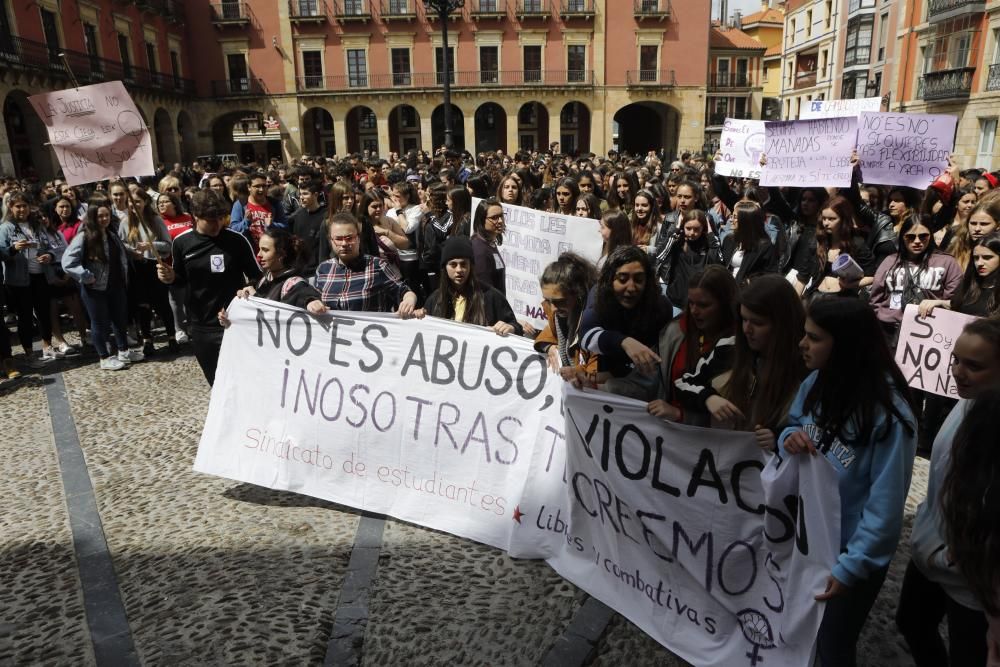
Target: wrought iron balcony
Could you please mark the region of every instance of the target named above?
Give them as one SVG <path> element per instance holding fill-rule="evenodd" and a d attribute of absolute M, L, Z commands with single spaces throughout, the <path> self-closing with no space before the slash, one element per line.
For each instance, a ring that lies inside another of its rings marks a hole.
<path fill-rule="evenodd" d="M 371 18 L 371 9 L 368 0 L 340 0 L 340 4 L 336 6 L 336 18 L 340 23 L 356 21 L 361 22 L 368 22 Z"/>
<path fill-rule="evenodd" d="M 520 20 L 531 19 L 546 19 L 550 17 L 551 13 L 549 5 L 549 0 L 516 0 L 517 4 L 517 9 L 516 14 Z"/>
<path fill-rule="evenodd" d="M 562 0 L 560 15 L 564 20 L 573 18 L 584 19 L 593 19 L 595 15 L 594 0 Z"/>
<path fill-rule="evenodd" d="M 986 87 L 986 91 L 992 92 L 993 91 L 1000 91 L 1000 64 L 994 64 L 990 66 Z"/>
<path fill-rule="evenodd" d="M 160 91 L 185 95 L 195 95 L 195 81 L 170 74 L 155 72 L 118 61 L 113 61 L 85 53 L 66 49 L 54 49 L 43 43 L 14 36 L 0 36 L 0 71 L 6 68 L 15 68 L 45 73 L 69 80 L 71 73 L 81 85 L 120 80 L 129 88 L 153 89 Z"/>
<path fill-rule="evenodd" d="M 267 90 L 259 78 L 250 77 L 248 78 L 232 78 L 224 80 L 214 80 L 210 83 L 213 96 L 236 96 L 259 95 L 266 94 Z"/>
<path fill-rule="evenodd" d="M 237 26 L 236 27 L 249 25 L 250 21 L 250 15 L 248 3 L 231 0 L 221 0 L 223 1 L 209 4 L 212 22 L 216 27 Z"/>
<path fill-rule="evenodd" d="M 439 72 L 399 72 L 387 74 L 370 74 L 297 77 L 297 91 L 302 92 L 342 92 L 354 90 L 379 90 L 439 88 L 443 86 L 444 74 Z M 589 70 L 554 71 L 550 70 L 476 70 L 451 72 L 451 85 L 453 89 L 478 88 L 485 86 L 508 87 L 577 86 L 593 86 L 593 72 Z"/>
<path fill-rule="evenodd" d="M 627 86 L 656 86 L 671 87 L 676 85 L 675 70 L 644 70 L 628 70 L 626 76 Z"/>
<path fill-rule="evenodd" d="M 710 75 L 708 89 L 733 89 L 754 87 L 754 78 L 750 72 L 717 72 Z"/>
<path fill-rule="evenodd" d="M 634 16 L 637 20 L 649 19 L 653 19 L 661 21 L 668 19 L 672 12 L 672 8 L 670 0 L 633 0 Z"/>
<path fill-rule="evenodd" d="M 966 67 L 925 73 L 918 83 L 918 93 L 917 97 L 926 101 L 949 100 L 967 99 L 971 93 L 972 81 L 976 67 Z"/>
<path fill-rule="evenodd" d="M 929 0 L 927 11 L 928 21 L 934 23 L 947 20 L 964 15 L 983 13 L 985 10 L 986 0 Z"/>
<path fill-rule="evenodd" d="M 330 12 L 325 0 L 289 0 L 289 15 L 291 23 L 302 24 L 306 24 L 310 23 L 321 24 L 327 22 Z"/>
<path fill-rule="evenodd" d="M 471 5 L 471 15 L 474 20 L 491 19 L 501 20 L 507 16 L 507 0 L 472 0 Z"/>
<path fill-rule="evenodd" d="M 380 14 L 383 21 L 390 21 L 394 20 L 407 21 L 413 21 L 416 17 L 415 0 L 382 0 Z"/>

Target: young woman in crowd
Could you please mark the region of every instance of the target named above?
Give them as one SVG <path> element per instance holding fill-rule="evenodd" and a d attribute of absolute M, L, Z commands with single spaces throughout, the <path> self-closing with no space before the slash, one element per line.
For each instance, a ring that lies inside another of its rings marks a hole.
<path fill-rule="evenodd" d="M 656 205 L 655 199 L 651 193 L 646 190 L 640 190 L 633 196 L 630 220 L 633 244 L 648 251 L 652 252 L 662 219 Z"/>
<path fill-rule="evenodd" d="M 576 204 L 580 195 L 579 188 L 575 179 L 570 177 L 566 177 L 561 179 L 557 182 L 554 190 L 555 208 L 555 212 L 565 215 L 576 216 Z"/>
<path fill-rule="evenodd" d="M 564 380 L 571 381 L 580 386 L 596 387 L 600 379 L 598 375 L 598 356 L 589 352 L 581 346 L 580 327 L 589 292 L 597 282 L 597 273 L 590 263 L 574 253 L 562 253 L 557 260 L 546 267 L 540 279 L 540 283 L 547 326 L 539 332 L 534 345 L 536 351 L 546 355 L 551 369 L 558 372 Z"/>
<path fill-rule="evenodd" d="M 580 190 L 581 194 L 593 194 L 600 201 L 602 201 L 602 193 L 601 189 L 597 187 L 597 180 L 592 172 L 588 171 L 581 171 L 577 178 L 579 190 Z M 604 204 L 606 207 L 606 202 Z"/>
<path fill-rule="evenodd" d="M 79 288 L 75 281 L 62 270 L 61 260 L 69 244 L 52 219 L 42 219 L 51 243 L 50 247 L 53 257 L 46 274 L 50 292 L 50 317 L 52 324 L 52 346 L 56 356 L 77 354 L 78 350 L 64 339 L 60 318 L 62 305 L 71 316 L 82 343 L 86 340 L 87 323 L 79 297 Z M 67 199 L 60 197 L 56 205 L 69 203 Z"/>
<path fill-rule="evenodd" d="M 868 248 L 865 236 L 854 233 L 858 226 L 854 210 L 850 202 L 845 197 L 837 195 L 828 200 L 823 207 L 820 217 L 820 226 L 816 231 L 816 257 L 814 272 L 803 292 L 806 299 L 810 299 L 818 295 L 844 295 L 857 298 L 858 288 L 865 287 L 873 282 L 873 276 L 877 267 L 874 258 Z M 848 256 L 860 267 L 865 276 L 858 281 L 846 282 L 833 271 L 834 262 L 841 256 Z"/>
<path fill-rule="evenodd" d="M 120 370 L 134 360 L 140 360 L 140 354 L 130 354 L 127 337 L 127 302 L 128 252 L 120 237 L 109 229 L 115 217 L 109 201 L 95 199 L 90 202 L 83 228 L 66 250 L 62 260 L 63 269 L 80 284 L 81 297 L 90 317 L 91 325 L 91 342 L 100 358 L 99 367 L 104 370 Z M 118 355 L 113 354 L 108 346 L 108 337 L 113 333 Z"/>
<path fill-rule="evenodd" d="M 916 211 L 917 203 L 917 197 L 915 193 L 912 189 L 904 187 L 897 187 L 889 190 L 888 199 L 887 212 L 892 220 L 894 232 L 898 235 L 903 224 L 913 216 Z"/>
<path fill-rule="evenodd" d="M 997 172 L 983 172 L 974 182 L 974 189 L 976 193 L 980 198 L 987 193 L 992 191 L 1000 185 L 1000 178 L 998 178 Z"/>
<path fill-rule="evenodd" d="M 882 585 L 900 537 L 916 446 L 916 424 L 906 382 L 880 332 L 879 322 L 865 302 L 855 299 L 820 298 L 810 304 L 801 349 L 809 375 L 798 390 L 778 442 L 779 456 L 811 454 L 825 456 L 837 471 L 840 502 L 841 531 L 840 554 L 823 591 L 817 591 L 816 599 L 826 603 L 818 637 L 817 652 L 822 667 L 850 667 L 856 664 L 856 642 Z"/>
<path fill-rule="evenodd" d="M 450 190 L 442 182 L 431 184 L 427 192 L 427 211 L 423 218 L 419 241 L 420 269 L 422 277 L 423 294 L 428 295 L 438 287 L 439 279 L 441 248 L 448 238 L 458 235 L 469 236 L 470 226 L 471 195 L 463 188 L 457 187 Z"/>
<path fill-rule="evenodd" d="M 380 256 L 398 267 L 400 262 L 399 250 L 410 248 L 410 241 L 399 224 L 384 217 L 384 200 L 380 190 L 377 188 L 368 190 L 361 195 L 359 201 L 357 218 L 361 222 L 362 232 L 362 253 L 366 255 Z M 364 240 L 370 240 L 371 235 L 375 237 L 376 245 L 374 249 L 368 247 Z"/>
<path fill-rule="evenodd" d="M 476 279 L 479 284 L 497 289 L 501 294 L 506 294 L 506 269 L 503 258 L 498 249 L 503 241 L 503 233 L 505 229 L 504 214 L 500 201 L 491 198 L 481 202 L 476 210 L 473 222 L 471 239 L 474 255 L 473 265 Z"/>
<path fill-rule="evenodd" d="M 656 383 L 656 373 L 660 359 L 656 352 L 660 330 L 672 318 L 672 307 L 660 290 L 654 274 L 651 258 L 643 249 L 633 246 L 622 246 L 610 255 L 602 268 L 596 286 L 591 290 L 580 327 L 583 348 L 592 354 L 600 354 L 599 370 L 612 375 L 605 386 L 608 391 L 623 393 L 613 380 L 629 375 L 635 383 L 653 388 Z"/>
<path fill-rule="evenodd" d="M 958 288 L 950 300 L 940 299 L 926 299 L 919 304 L 919 313 L 922 318 L 932 315 L 935 308 L 941 307 L 965 314 L 980 317 L 992 317 L 1000 314 L 1000 304 L 996 290 L 1000 271 L 1000 233 L 994 233 L 978 240 L 973 248 L 971 259 Z"/>
<path fill-rule="evenodd" d="M 658 341 L 661 360 L 658 389 L 650 395 L 630 395 L 649 402 L 647 408 L 649 413 L 662 419 L 707 427 L 711 421 L 703 402 L 684 394 L 677 383 L 686 377 L 695 377 L 700 361 L 712 355 L 714 362 L 708 378 L 699 377 L 697 381 L 714 382 L 721 373 L 718 367 L 731 357 L 735 319 L 736 282 L 726 270 L 719 266 L 710 266 L 690 276 L 686 308 L 682 314 L 661 330 Z M 686 389 L 693 388 L 689 382 Z"/>
<path fill-rule="evenodd" d="M 389 204 L 391 204 L 385 213 L 385 217 L 396 221 L 410 240 L 410 246 L 416 249 L 416 235 L 421 223 L 423 213 L 415 187 L 409 181 L 402 181 L 392 186 L 391 196 Z"/>
<path fill-rule="evenodd" d="M 428 298 L 423 309 L 414 313 L 418 318 L 427 315 L 490 328 L 501 337 L 513 333 L 520 336 L 522 329 L 504 295 L 494 288 L 478 283 L 474 269 L 475 259 L 472 242 L 465 237 L 455 236 L 445 241 L 441 251 L 441 268 L 438 288 Z"/>
<path fill-rule="evenodd" d="M 63 237 L 67 244 L 72 241 L 73 236 L 77 233 L 82 223 L 82 218 L 76 216 L 76 211 L 73 201 L 65 197 L 58 197 L 54 203 L 52 221 L 52 225 Z"/>
<path fill-rule="evenodd" d="M 156 353 L 152 333 L 152 319 L 154 311 L 163 323 L 168 337 L 168 345 L 171 352 L 178 352 L 174 316 L 169 304 L 168 288 L 157 278 L 157 264 L 170 254 L 172 238 L 163 220 L 154 213 L 150 196 L 140 188 L 132 196 L 133 206 L 132 213 L 123 220 L 119 233 L 131 257 L 134 270 L 129 286 L 129 299 L 136 309 L 134 313 L 138 321 L 143 355 L 150 356 Z"/>
<path fill-rule="evenodd" d="M 176 195 L 162 193 L 157 196 L 157 209 L 162 220 L 172 241 L 181 234 L 193 228 L 194 221 L 190 214 L 182 211 L 182 207 L 179 199 Z M 189 340 L 188 327 L 188 318 L 185 300 L 185 287 L 171 284 L 167 286 L 168 301 L 173 319 L 175 330 L 174 341 L 179 344 L 185 343 Z M 172 258 L 165 256 L 162 260 L 168 264 L 172 263 Z M 232 206 L 227 200 L 223 199 L 227 206 Z M 215 188 L 211 191 L 218 193 Z"/>
<path fill-rule="evenodd" d="M 36 367 L 59 356 L 52 344 L 51 296 L 48 278 L 55 260 L 51 235 L 38 213 L 31 211 L 31 202 L 23 192 L 15 192 L 8 198 L 5 217 L 0 227 L 0 258 L 3 262 L 3 276 L 9 304 L 17 318 L 18 337 L 28 366 Z M 33 353 L 33 340 L 35 332 L 35 317 L 42 342 L 41 358 L 36 358 Z"/>
<path fill-rule="evenodd" d="M 630 219 L 623 213 L 615 208 L 606 212 L 601 216 L 599 229 L 603 240 L 602 253 L 597 265 L 598 269 L 602 268 L 608 257 L 618 248 L 632 244 L 632 229 Z"/>
<path fill-rule="evenodd" d="M 208 178 L 207 187 L 218 195 L 223 198 L 226 203 L 230 205 L 232 204 L 229 189 L 224 179 L 221 175 L 217 174 Z"/>
<path fill-rule="evenodd" d="M 521 180 L 512 174 L 509 174 L 502 179 L 499 184 L 497 190 L 497 199 L 503 203 L 520 206 L 525 204 L 525 199 Z"/>
<path fill-rule="evenodd" d="M 613 172 L 610 178 L 607 199 L 609 209 L 617 209 L 628 215 L 632 214 L 633 199 L 639 188 L 634 172 L 626 171 Z"/>
<path fill-rule="evenodd" d="M 593 193 L 581 193 L 576 201 L 574 215 L 578 217 L 600 220 L 602 216 L 600 201 Z"/>
<path fill-rule="evenodd" d="M 57 196 L 66 199 L 70 201 L 73 209 L 73 213 L 77 219 L 81 219 L 85 216 L 87 208 L 87 204 L 81 201 L 78 190 L 68 184 L 64 183 L 60 185 Z"/>
<path fill-rule="evenodd" d="M 951 370 L 960 399 L 944 422 L 934 442 L 926 498 L 917 511 L 911 535 L 911 559 L 907 567 L 897 609 L 896 623 L 910 648 L 916 667 L 984 665 L 987 655 L 985 607 L 995 617 L 998 569 L 996 532 L 998 525 L 996 432 L 997 416 L 995 401 L 980 402 L 987 393 L 1000 389 L 1000 320 L 980 318 L 967 325 L 954 344 Z M 938 625 L 947 617 L 949 641 L 947 647 L 941 637 Z"/>
<path fill-rule="evenodd" d="M 935 233 L 935 241 L 938 247 L 948 249 L 950 255 L 951 245 L 956 236 L 962 233 L 967 237 L 968 233 L 968 219 L 978 200 L 977 196 L 971 187 L 956 188 L 952 196 L 957 199 L 951 219 L 946 221 Z M 964 266 L 960 258 L 956 256 L 956 260 Z"/>
<path fill-rule="evenodd" d="M 772 273 L 778 271 L 780 258 L 766 231 L 765 224 L 765 214 L 760 204 L 752 201 L 742 200 L 735 205 L 733 213 L 733 231 L 722 243 L 723 263 L 740 285 L 745 284 L 750 277 L 762 273 Z"/>
<path fill-rule="evenodd" d="M 709 266 L 722 263 L 721 247 L 717 238 L 710 232 L 707 216 L 701 209 L 687 209 L 673 234 L 659 250 L 656 257 L 657 274 L 660 281 L 667 286 L 667 294 L 672 304 L 683 309 L 687 303 L 688 289 L 691 276 Z"/>
<path fill-rule="evenodd" d="M 721 400 L 712 399 L 716 413 L 729 415 L 728 419 L 715 421 L 713 425 L 742 430 L 753 430 L 762 449 L 773 451 L 777 436 L 787 422 L 788 413 L 799 386 L 806 375 L 806 369 L 798 346 L 804 334 L 805 312 L 800 298 L 786 279 L 779 275 L 763 275 L 755 278 L 739 293 L 735 347 L 732 369 L 719 392 Z"/>

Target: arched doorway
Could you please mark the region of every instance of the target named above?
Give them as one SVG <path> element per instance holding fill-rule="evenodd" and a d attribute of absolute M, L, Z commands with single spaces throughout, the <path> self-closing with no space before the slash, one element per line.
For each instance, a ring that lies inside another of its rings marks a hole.
<path fill-rule="evenodd" d="M 304 153 L 313 156 L 319 156 L 328 157 L 336 154 L 336 146 L 334 136 L 334 130 L 333 117 L 327 110 L 320 107 L 313 107 L 304 113 L 302 123 L 302 134 L 304 141 Z"/>
<path fill-rule="evenodd" d="M 271 157 L 282 158 L 280 126 L 276 118 L 271 114 L 266 114 L 259 111 L 240 110 L 227 113 L 216 119 L 212 125 L 212 132 L 214 153 L 220 155 L 236 154 L 243 163 L 255 162 L 263 166 Z"/>
<path fill-rule="evenodd" d="M 475 131 L 475 149 L 477 153 L 488 152 L 493 152 L 499 149 L 507 150 L 506 132 L 507 122 L 505 110 L 497 104 L 492 102 L 487 102 L 477 108 L 474 119 Z"/>
<path fill-rule="evenodd" d="M 421 148 L 421 138 L 420 117 L 418 112 L 412 105 L 399 105 L 391 110 L 389 114 L 389 132 L 390 150 L 398 152 L 401 156 L 412 150 L 416 151 Z"/>
<path fill-rule="evenodd" d="M 157 161 L 161 162 L 171 167 L 177 160 L 174 129 L 168 113 L 164 108 L 157 108 L 154 114 L 154 122 L 153 126 L 155 137 L 157 152 Z"/>
<path fill-rule="evenodd" d="M 347 151 L 353 153 L 367 150 L 378 156 L 379 154 L 377 123 L 377 117 L 372 109 L 366 106 L 358 106 L 351 109 L 346 116 Z"/>
<path fill-rule="evenodd" d="M 589 108 L 581 102 L 573 101 L 564 105 L 560 113 L 560 125 L 561 129 L 560 144 L 561 153 L 573 155 L 590 152 L 590 140 L 591 120 Z"/>
<path fill-rule="evenodd" d="M 543 104 L 536 102 L 529 102 L 521 106 L 518 113 L 518 142 L 520 150 L 544 150 L 548 148 L 549 118 L 548 112 Z"/>
<path fill-rule="evenodd" d="M 52 156 L 48 148 L 43 145 L 47 136 L 47 130 L 27 100 L 27 94 L 16 89 L 6 96 L 3 108 L 4 124 L 10 148 L 13 173 L 20 177 L 25 177 L 36 174 L 43 179 L 51 178 L 55 172 Z"/>
<path fill-rule="evenodd" d="M 455 149 L 461 150 L 465 150 L 464 119 L 464 115 L 461 109 L 453 104 L 451 106 L 451 115 L 453 138 L 453 145 Z M 444 104 L 437 106 L 432 113 L 431 119 L 432 131 L 432 143 L 435 150 L 444 145 Z"/>
<path fill-rule="evenodd" d="M 658 102 L 645 101 L 630 104 L 618 110 L 613 117 L 612 136 L 612 143 L 615 150 L 635 155 L 645 155 L 649 150 L 663 151 L 669 156 L 676 155 L 681 116 L 679 112 L 671 106 Z"/>
<path fill-rule="evenodd" d="M 196 140 L 195 133 L 192 122 L 189 115 L 186 111 L 182 110 L 178 112 L 177 123 L 177 131 L 180 142 L 180 148 L 181 160 L 186 164 L 190 164 L 194 159 L 196 155 Z"/>

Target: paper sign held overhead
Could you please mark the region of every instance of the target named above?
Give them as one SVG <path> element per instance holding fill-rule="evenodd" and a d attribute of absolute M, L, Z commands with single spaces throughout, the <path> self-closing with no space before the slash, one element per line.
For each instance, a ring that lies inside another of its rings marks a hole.
<path fill-rule="evenodd" d="M 849 116 L 858 116 L 864 112 L 877 112 L 881 110 L 882 102 L 882 97 L 872 97 L 859 99 L 823 100 L 812 100 L 800 111 L 799 118 L 803 120 L 812 119 L 829 118 Z"/>
<path fill-rule="evenodd" d="M 31 96 L 29 101 L 47 128 L 49 139 L 69 185 L 79 185 L 121 176 L 146 176 L 154 174 L 152 151 L 148 128 L 132 99 L 120 80 Z"/>
<path fill-rule="evenodd" d="M 765 128 L 765 121 L 732 119 L 726 118 L 720 142 L 721 160 L 717 161 L 715 167 L 716 173 L 725 176 L 756 179 L 760 178 L 761 167 L 759 163 L 760 155 L 764 150 Z"/>
<path fill-rule="evenodd" d="M 948 157 L 954 147 L 954 139 L 957 122 L 957 116 L 904 113 L 866 113 L 861 114 L 858 136 L 858 151 L 862 166 L 865 183 L 908 186 L 924 190 L 947 169 Z"/>
<path fill-rule="evenodd" d="M 856 144 L 858 122 L 856 117 L 844 117 L 813 120 L 771 122 L 765 124 L 765 145 L 766 163 L 762 170 L 760 182 L 763 186 L 827 187 L 849 187 L 852 179 L 851 157 Z"/>

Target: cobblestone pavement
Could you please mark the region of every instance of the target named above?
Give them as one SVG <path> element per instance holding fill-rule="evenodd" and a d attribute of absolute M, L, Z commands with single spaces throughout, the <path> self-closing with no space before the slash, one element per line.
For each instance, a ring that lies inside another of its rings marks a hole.
<path fill-rule="evenodd" d="M 194 473 L 192 467 L 210 392 L 192 357 L 157 357 L 119 373 L 100 372 L 93 360 L 67 361 L 0 389 L 4 428 L 0 440 L 0 497 L 6 501 L 0 524 L 0 665 L 99 665 L 104 638 L 87 621 L 81 581 L 95 580 L 100 594 L 119 592 L 138 663 L 146 665 L 434 665 L 571 665 L 685 665 L 616 613 L 591 646 L 567 629 L 581 620 L 588 596 L 539 561 L 512 560 L 496 549 L 392 520 L 385 521 L 380 548 L 352 551 L 359 530 L 382 523 L 328 502 Z M 105 577 L 88 556 L 95 545 L 81 541 L 76 529 L 94 532 L 75 492 L 68 497 L 61 478 L 56 442 L 50 408 L 63 383 L 93 489 L 93 497 L 114 571 Z M 881 667 L 912 664 L 891 621 L 907 556 L 901 547 L 863 636 L 860 664 Z M 926 461 L 918 460 L 908 510 L 910 520 L 926 485 Z M 344 603 L 360 584 L 366 606 Z M 378 565 L 374 580 L 366 590 L 363 568 Z M 367 626 L 350 623 L 367 606 Z M 549 653 L 557 643 L 570 652 Z"/>

